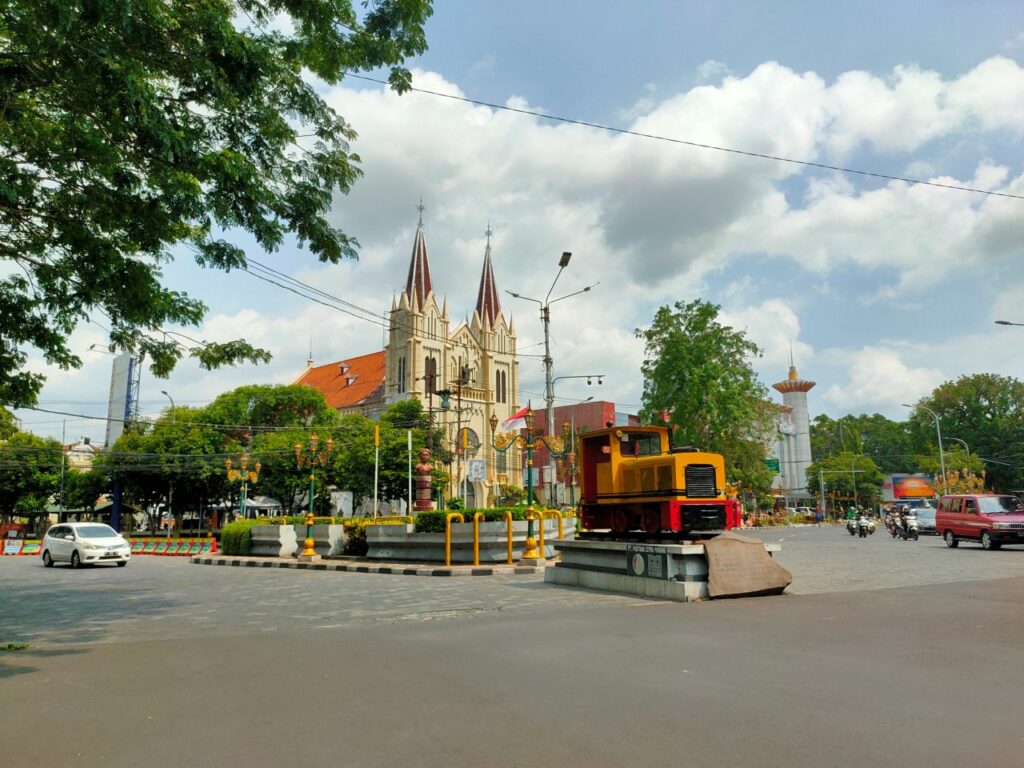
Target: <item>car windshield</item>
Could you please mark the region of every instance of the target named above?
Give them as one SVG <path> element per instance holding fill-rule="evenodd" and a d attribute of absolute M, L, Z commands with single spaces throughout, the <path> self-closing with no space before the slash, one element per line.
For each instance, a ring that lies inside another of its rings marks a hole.
<path fill-rule="evenodd" d="M 1013 496 L 998 496 L 996 497 L 981 497 L 978 499 L 981 512 L 991 514 L 1024 512 L 1024 506 L 1018 498 Z"/>
<path fill-rule="evenodd" d="M 119 535 L 113 529 L 105 525 L 91 525 L 80 527 L 76 529 L 76 533 L 82 538 L 90 539 L 101 538 L 113 538 Z"/>

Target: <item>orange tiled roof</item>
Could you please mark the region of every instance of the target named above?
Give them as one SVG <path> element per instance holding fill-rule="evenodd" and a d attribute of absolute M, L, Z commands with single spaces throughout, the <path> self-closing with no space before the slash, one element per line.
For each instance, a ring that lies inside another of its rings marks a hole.
<path fill-rule="evenodd" d="M 385 351 L 376 352 L 307 369 L 294 383 L 311 386 L 324 394 L 328 406 L 337 409 L 352 407 L 367 402 L 372 402 L 382 399 L 384 395 L 385 367 Z"/>

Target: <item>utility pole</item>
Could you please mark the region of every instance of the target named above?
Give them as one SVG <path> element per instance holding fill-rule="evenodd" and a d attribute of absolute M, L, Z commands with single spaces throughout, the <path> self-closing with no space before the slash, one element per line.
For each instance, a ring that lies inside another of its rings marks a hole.
<path fill-rule="evenodd" d="M 550 352 L 550 305 L 554 303 L 588 291 L 600 283 L 595 283 L 567 295 L 551 300 L 550 296 L 562 272 L 568 265 L 572 256 L 572 252 L 564 251 L 558 263 L 559 270 L 543 301 L 513 292 L 507 291 L 513 297 L 531 301 L 541 306 L 540 315 L 543 327 L 544 339 L 545 394 L 546 410 L 546 430 L 549 437 L 553 436 L 554 430 L 553 399 L 553 362 Z M 549 459 L 548 474 L 550 483 L 549 487 L 553 490 L 554 484 L 553 478 L 555 470 L 554 458 L 549 453 Z M 554 499 L 548 498 L 548 504 L 552 503 Z"/>
<path fill-rule="evenodd" d="M 66 452 L 65 448 L 66 444 L 66 420 L 62 420 L 61 462 L 60 487 L 60 511 L 62 514 L 65 510 L 65 462 Z"/>

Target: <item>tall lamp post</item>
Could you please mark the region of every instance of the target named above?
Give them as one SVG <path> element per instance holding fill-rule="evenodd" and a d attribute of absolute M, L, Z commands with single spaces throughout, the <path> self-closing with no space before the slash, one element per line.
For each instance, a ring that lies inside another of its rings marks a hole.
<path fill-rule="evenodd" d="M 561 438 L 553 437 L 550 442 L 545 436 L 532 434 L 535 421 L 534 412 L 530 408 L 524 416 L 527 432 L 526 437 L 520 434 L 510 433 L 497 434 L 498 417 L 492 413 L 489 419 L 492 447 L 496 450 L 503 453 L 516 446 L 527 450 L 527 474 L 528 504 L 527 519 L 528 525 L 526 546 L 520 559 L 542 559 L 544 554 L 538 552 L 533 525 L 534 521 L 533 506 L 534 501 L 532 472 L 533 464 L 533 450 L 543 444 L 552 456 L 561 458 L 566 455 L 565 445 Z"/>
<path fill-rule="evenodd" d="M 229 458 L 225 460 L 228 480 L 232 482 L 241 482 L 239 505 L 240 516 L 245 520 L 245 502 L 247 498 L 248 483 L 257 483 L 262 464 L 258 460 L 252 469 L 248 468 L 249 455 L 242 455 L 239 460 L 239 468 L 235 470 L 233 460 Z"/>
<path fill-rule="evenodd" d="M 169 479 L 168 513 L 171 517 L 171 521 L 168 530 L 168 537 L 170 537 L 174 526 L 173 507 L 173 474 Z M 171 424 L 174 424 L 174 413 L 175 405 L 173 399 L 166 390 L 161 390 L 161 394 L 167 397 L 171 405 L 171 409 L 169 413 Z"/>
<path fill-rule="evenodd" d="M 943 441 L 941 433 L 940 421 L 938 416 L 934 411 L 927 407 L 922 405 L 917 405 L 916 407 L 930 414 L 933 418 L 935 422 L 940 458 L 940 466 L 942 475 L 943 491 L 944 493 L 948 492 L 946 469 L 944 460 Z M 905 407 L 913 409 L 915 406 L 908 404 L 901 404 Z"/>
<path fill-rule="evenodd" d="M 326 466 L 328 457 L 333 447 L 333 439 L 328 438 L 323 448 L 319 446 L 319 438 L 315 432 L 308 437 L 308 445 L 304 446 L 298 441 L 294 446 L 294 450 L 298 469 L 309 468 L 309 499 L 308 510 L 305 518 L 306 528 L 306 536 L 299 559 L 307 562 L 319 559 L 314 547 L 314 541 L 312 535 L 312 528 L 314 520 L 313 510 L 315 494 L 315 469 L 318 463 L 321 467 Z"/>
<path fill-rule="evenodd" d="M 569 264 L 572 253 L 565 250 L 562 254 L 558 263 L 559 269 L 543 301 L 511 291 L 507 291 L 512 297 L 537 303 L 540 307 L 540 316 L 543 324 L 544 340 L 544 355 L 545 377 L 546 427 L 549 435 L 554 433 L 553 399 L 554 401 L 552 370 L 553 363 L 550 353 L 550 336 L 549 332 L 550 318 L 550 305 L 557 302 L 589 291 L 600 283 L 596 282 L 581 289 L 552 300 L 550 296 L 562 272 Z M 550 469 L 554 465 L 552 460 Z"/>

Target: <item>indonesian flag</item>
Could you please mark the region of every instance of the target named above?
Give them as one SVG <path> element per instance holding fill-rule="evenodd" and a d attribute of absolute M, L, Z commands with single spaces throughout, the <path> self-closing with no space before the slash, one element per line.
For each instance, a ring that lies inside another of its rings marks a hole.
<path fill-rule="evenodd" d="M 510 418 L 502 422 L 500 426 L 503 432 L 525 429 L 527 426 L 525 418 L 526 414 L 531 410 L 529 403 L 528 405 L 510 416 Z"/>

